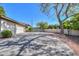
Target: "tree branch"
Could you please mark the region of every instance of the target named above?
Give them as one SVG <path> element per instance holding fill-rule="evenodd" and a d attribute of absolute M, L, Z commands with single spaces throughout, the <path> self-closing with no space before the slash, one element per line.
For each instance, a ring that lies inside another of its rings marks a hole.
<path fill-rule="evenodd" d="M 65 14 L 68 19 L 68 14 L 67 13 L 69 9 L 70 5 L 70 3 L 69 3 L 66 8 Z"/>
<path fill-rule="evenodd" d="M 58 15 L 58 9 L 57 11 L 58 7 L 57 9 L 58 5 L 59 4 L 55 4 L 54 8 L 56 12 L 57 17 Z"/>
<path fill-rule="evenodd" d="M 64 7 L 64 4 L 60 4 L 62 5 L 60 11 L 59 10 L 58 15 L 60 15 Z"/>
<path fill-rule="evenodd" d="M 65 18 L 63 21 L 67 20 L 68 18 L 76 15 L 79 14 L 79 13 L 75 13 L 77 14 L 74 14 Z"/>

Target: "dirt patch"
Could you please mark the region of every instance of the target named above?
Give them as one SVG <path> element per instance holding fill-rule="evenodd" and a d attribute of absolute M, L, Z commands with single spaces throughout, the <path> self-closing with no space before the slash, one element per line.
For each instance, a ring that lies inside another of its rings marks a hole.
<path fill-rule="evenodd" d="M 76 55 L 79 56 L 79 37 L 77 36 L 70 36 L 57 34 L 57 38 L 58 37 L 64 42 L 71 48 L 72 48 Z"/>

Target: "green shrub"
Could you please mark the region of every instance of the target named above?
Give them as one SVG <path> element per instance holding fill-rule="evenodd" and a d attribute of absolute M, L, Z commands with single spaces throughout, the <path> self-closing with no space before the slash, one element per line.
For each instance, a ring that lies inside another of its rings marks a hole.
<path fill-rule="evenodd" d="M 33 30 L 31 26 L 29 27 L 29 31 L 32 31 Z"/>
<path fill-rule="evenodd" d="M 31 32 L 33 30 L 32 26 L 28 26 L 25 28 L 26 32 Z"/>
<path fill-rule="evenodd" d="M 2 37 L 4 38 L 8 38 L 12 36 L 12 32 L 9 30 L 3 30 L 1 33 Z"/>

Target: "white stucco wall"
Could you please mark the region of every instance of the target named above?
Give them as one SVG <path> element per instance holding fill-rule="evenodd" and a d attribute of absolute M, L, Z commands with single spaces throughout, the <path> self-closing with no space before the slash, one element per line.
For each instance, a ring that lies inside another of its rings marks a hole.
<path fill-rule="evenodd" d="M 14 35 L 14 29 L 15 31 L 14 27 L 15 29 L 14 23 L 4 20 L 1 20 L 1 31 L 6 30 L 11 30 L 13 33 Z"/>
<path fill-rule="evenodd" d="M 64 34 L 74 35 L 75 36 L 79 36 L 79 30 L 69 30 L 69 34 L 67 29 L 64 29 Z M 45 29 L 46 32 L 53 32 L 60 33 L 60 29 Z"/>
<path fill-rule="evenodd" d="M 16 34 L 23 33 L 25 32 L 25 30 L 23 26 L 17 25 L 16 26 Z"/>
<path fill-rule="evenodd" d="M 12 22 L 1 19 L 1 31 L 6 30 L 10 30 L 14 33 L 13 34 L 17 33 L 15 34 L 24 33 L 24 26 L 22 26 Z M 6 29 L 5 27 L 6 25 Z"/>

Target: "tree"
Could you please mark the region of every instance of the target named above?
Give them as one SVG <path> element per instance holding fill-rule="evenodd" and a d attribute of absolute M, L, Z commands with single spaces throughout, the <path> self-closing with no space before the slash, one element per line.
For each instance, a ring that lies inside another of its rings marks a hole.
<path fill-rule="evenodd" d="M 48 23 L 46 22 L 39 22 L 38 24 L 37 22 L 37 27 L 43 30 L 43 32 L 45 28 L 46 30 L 48 27 Z"/>
<path fill-rule="evenodd" d="M 73 28 L 71 29 L 78 30 L 79 30 L 79 14 L 78 14 L 74 16 L 70 19 L 70 23 L 72 23 L 71 27 Z"/>
<path fill-rule="evenodd" d="M 56 29 L 58 28 L 59 30 L 60 26 L 57 24 L 53 25 L 55 30 Z"/>
<path fill-rule="evenodd" d="M 5 11 L 3 7 L 1 5 L 0 7 L 0 15 L 5 15 Z"/>
<path fill-rule="evenodd" d="M 43 3 L 39 6 L 41 6 L 41 11 L 44 13 L 49 16 L 54 12 L 56 16 L 60 26 L 61 32 L 61 34 L 64 34 L 63 24 L 62 20 L 63 21 L 72 16 L 78 13 L 78 12 L 75 11 L 76 8 L 79 12 L 79 10 L 77 8 L 79 4 L 75 4 L 65 3 L 57 3 L 51 4 L 47 3 Z M 71 13 L 71 11 L 74 11 L 74 13 Z M 62 17 L 63 17 L 63 18 L 62 19 Z"/>
<path fill-rule="evenodd" d="M 79 14 L 78 14 L 74 15 L 74 16 L 69 19 L 71 20 L 67 20 L 63 22 L 64 28 L 67 29 L 79 30 Z"/>
<path fill-rule="evenodd" d="M 54 25 L 48 25 L 48 29 L 53 29 L 54 27 Z"/>
<path fill-rule="evenodd" d="M 71 29 L 70 21 L 68 20 L 67 20 L 63 22 L 63 25 L 64 29 Z"/>
<path fill-rule="evenodd" d="M 48 25 L 48 29 L 55 29 L 59 28 L 59 25 L 57 24 L 53 24 L 55 25 Z"/>

